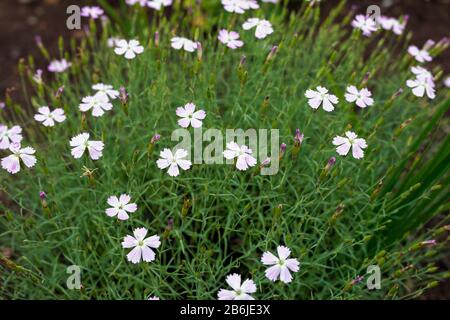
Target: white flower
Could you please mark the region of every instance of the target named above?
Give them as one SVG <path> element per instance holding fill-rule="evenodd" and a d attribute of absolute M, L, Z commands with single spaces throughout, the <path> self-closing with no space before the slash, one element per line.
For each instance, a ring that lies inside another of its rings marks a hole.
<path fill-rule="evenodd" d="M 112 85 L 108 85 L 101 83 L 100 83 L 93 85 L 91 88 L 97 91 L 96 95 L 98 94 L 102 95 L 106 95 L 107 97 L 111 99 L 115 99 L 119 96 L 119 92 L 118 90 L 114 90 Z"/>
<path fill-rule="evenodd" d="M 417 78 L 422 77 L 431 79 L 433 81 L 434 78 L 432 74 L 426 69 L 422 67 L 418 66 L 414 67 L 415 66 L 411 67 L 411 72 L 415 74 Z M 433 84 L 434 86 L 434 81 Z"/>
<path fill-rule="evenodd" d="M 295 272 L 299 272 L 299 264 L 298 260 L 293 258 L 289 259 L 288 258 L 290 254 L 290 249 L 284 246 L 278 246 L 277 249 L 278 257 L 268 251 L 263 253 L 261 260 L 264 265 L 272 265 L 265 272 L 266 277 L 271 281 L 275 281 L 279 278 L 283 283 L 289 283 L 293 280 L 290 271 Z"/>
<path fill-rule="evenodd" d="M 244 30 L 248 30 L 252 28 L 256 27 L 256 29 L 255 34 L 256 38 L 261 39 L 265 38 L 266 36 L 274 32 L 274 31 L 270 22 L 266 20 L 262 20 L 258 18 L 249 18 L 242 26 Z"/>
<path fill-rule="evenodd" d="M 400 35 L 404 32 L 405 26 L 406 28 L 407 19 L 406 19 L 402 22 L 399 21 L 399 19 L 383 16 L 378 17 L 378 21 L 382 28 L 386 30 L 392 30 L 395 34 Z"/>
<path fill-rule="evenodd" d="M 92 109 L 92 115 L 95 117 L 99 117 L 103 115 L 104 111 L 108 111 L 112 109 L 113 106 L 109 101 L 108 97 L 104 94 L 95 94 L 97 95 L 84 97 L 82 100 L 82 102 L 79 106 L 80 111 L 85 112 L 90 111 L 88 110 Z"/>
<path fill-rule="evenodd" d="M 229 12 L 234 13 L 243 14 L 246 10 L 253 9 L 257 9 L 260 7 L 259 6 L 255 0 L 221 0 L 222 4 L 225 10 Z"/>
<path fill-rule="evenodd" d="M 412 56 L 419 62 L 423 63 L 432 61 L 432 58 L 427 50 L 423 49 L 421 51 L 418 47 L 414 46 L 410 46 L 408 49 L 408 53 Z"/>
<path fill-rule="evenodd" d="M 81 158 L 81 157 L 86 149 L 87 148 L 90 156 L 92 160 L 98 160 L 102 156 L 102 152 L 104 145 L 102 141 L 95 141 L 89 140 L 91 134 L 87 133 L 81 133 L 71 139 L 70 144 L 72 148 L 71 153 L 75 159 Z"/>
<path fill-rule="evenodd" d="M 160 298 L 156 296 L 151 296 L 147 299 L 150 300 L 154 300 L 155 301 L 160 300 Z"/>
<path fill-rule="evenodd" d="M 138 3 L 143 7 L 147 4 L 148 0 L 125 0 L 126 4 L 130 5 L 134 5 L 134 4 Z"/>
<path fill-rule="evenodd" d="M 116 47 L 113 51 L 118 55 L 124 55 L 126 59 L 133 59 L 135 58 L 137 54 L 139 54 L 143 53 L 144 49 L 144 47 L 140 45 L 139 41 L 135 40 L 130 40 L 129 42 L 123 39 L 119 40 L 115 42 Z"/>
<path fill-rule="evenodd" d="M 122 39 L 120 39 L 116 37 L 110 37 L 109 39 L 108 37 L 107 44 L 109 48 L 117 47 L 116 46 L 117 42 L 121 40 Z"/>
<path fill-rule="evenodd" d="M 119 220 L 127 220 L 129 217 L 128 213 L 134 213 L 137 209 L 137 205 L 134 203 L 130 203 L 131 197 L 126 194 L 122 194 L 119 199 L 115 196 L 111 196 L 107 199 L 107 203 L 112 207 L 105 210 L 106 214 L 111 217 L 117 216 Z"/>
<path fill-rule="evenodd" d="M 8 128 L 8 127 L 4 125 L 0 125 L 0 150 L 8 149 L 9 148 L 11 143 L 19 143 L 21 142 L 23 138 L 21 134 L 22 130 L 23 129 L 19 126 L 14 126 L 9 129 Z"/>
<path fill-rule="evenodd" d="M 353 21 L 352 22 L 352 26 L 355 28 L 361 29 L 363 33 L 363 35 L 368 36 L 370 36 L 372 32 L 378 31 L 376 25 L 375 21 L 370 17 L 366 17 L 365 15 L 357 15 Z"/>
<path fill-rule="evenodd" d="M 327 89 L 323 87 L 319 86 L 315 89 L 318 91 L 316 91 L 309 89 L 306 91 L 305 96 L 309 99 L 308 103 L 312 109 L 318 109 L 321 104 L 323 108 L 326 112 L 330 112 L 334 110 L 334 104 L 337 104 L 339 102 L 338 98 L 334 95 L 328 93 L 328 89 Z"/>
<path fill-rule="evenodd" d="M 179 176 L 179 171 L 178 167 L 184 170 L 188 170 L 192 165 L 191 161 L 183 159 L 188 155 L 187 151 L 183 149 L 177 149 L 174 155 L 170 149 L 166 148 L 160 152 L 160 159 L 156 161 L 158 168 L 163 169 L 169 167 L 168 172 L 170 176 Z"/>
<path fill-rule="evenodd" d="M 354 132 L 348 131 L 345 133 L 346 137 L 336 136 L 333 140 L 333 145 L 337 146 L 336 151 L 338 154 L 344 156 L 348 154 L 351 147 L 352 149 L 352 154 L 355 159 L 360 159 L 364 157 L 364 150 L 367 146 L 365 139 L 357 138 L 357 136 Z"/>
<path fill-rule="evenodd" d="M 346 100 L 349 102 L 355 102 L 356 100 L 356 105 L 361 108 L 366 108 L 367 106 L 371 106 L 374 104 L 374 100 L 371 98 L 372 94 L 367 88 L 364 88 L 359 91 L 358 90 L 355 86 L 348 86 L 347 88 L 347 92 L 345 95 Z"/>
<path fill-rule="evenodd" d="M 56 110 L 50 111 L 50 110 L 48 106 L 43 106 L 38 109 L 38 113 L 34 117 L 35 121 L 42 122 L 43 125 L 47 127 L 51 127 L 55 125 L 55 122 L 61 123 L 61 122 L 65 121 L 66 117 L 64 113 L 64 110 L 60 108 L 54 109 Z"/>
<path fill-rule="evenodd" d="M 104 10 L 97 6 L 91 6 L 93 7 L 88 6 L 84 6 L 81 10 L 81 16 L 86 17 L 90 17 L 93 19 L 97 19 L 104 14 Z"/>
<path fill-rule="evenodd" d="M 228 46 L 229 48 L 234 49 L 241 47 L 244 45 L 244 41 L 239 40 L 239 35 L 237 32 L 233 31 L 228 31 L 223 29 L 219 31 L 219 35 L 218 37 L 219 41 Z"/>
<path fill-rule="evenodd" d="M 251 293 L 255 293 L 257 289 L 255 283 L 250 279 L 246 279 L 241 285 L 241 275 L 234 273 L 236 274 L 231 274 L 227 276 L 226 281 L 227 283 L 233 290 L 220 289 L 218 293 L 218 300 L 256 300 L 252 296 L 248 295 Z"/>
<path fill-rule="evenodd" d="M 133 231 L 134 237 L 129 235 L 125 236 L 121 246 L 124 248 L 134 248 L 127 254 L 127 260 L 135 264 L 139 263 L 142 260 L 146 262 L 150 262 L 155 260 L 155 252 L 150 248 L 158 248 L 161 244 L 159 236 L 155 235 L 148 238 L 144 238 L 147 234 L 148 230 L 145 228 L 138 228 Z"/>
<path fill-rule="evenodd" d="M 420 75 L 414 80 L 410 80 L 412 79 L 406 81 L 407 86 L 411 88 L 414 95 L 419 97 L 423 97 L 425 93 L 427 94 L 428 98 L 433 99 L 435 98 L 435 85 L 432 79 L 432 78 L 429 77 L 425 75 Z"/>
<path fill-rule="evenodd" d="M 3 169 L 12 174 L 14 174 L 20 171 L 20 159 L 24 163 L 26 167 L 31 168 L 36 164 L 36 158 L 34 155 L 35 151 L 32 147 L 28 147 L 22 148 L 21 147 L 20 143 L 13 143 L 9 145 L 9 149 L 12 153 L 12 155 L 2 158 L 1 165 Z"/>
<path fill-rule="evenodd" d="M 56 73 L 60 73 L 63 72 L 69 68 L 72 64 L 64 59 L 60 60 L 52 60 L 48 67 L 48 71 Z"/>
<path fill-rule="evenodd" d="M 173 49 L 180 50 L 182 47 L 185 51 L 190 52 L 194 52 L 197 48 L 198 47 L 197 43 L 193 41 L 183 37 L 173 37 L 171 40 L 171 45 Z"/>
<path fill-rule="evenodd" d="M 178 107 L 176 110 L 176 115 L 182 118 L 178 120 L 178 123 L 181 127 L 186 128 L 190 125 L 194 128 L 200 128 L 202 125 L 202 121 L 206 116 L 205 110 L 201 110 L 195 111 L 196 105 L 192 103 L 188 103 L 183 107 Z"/>
<path fill-rule="evenodd" d="M 240 146 L 234 142 L 227 143 L 227 144 L 227 150 L 223 151 L 223 154 L 226 159 L 232 159 L 237 158 L 236 165 L 237 169 L 242 171 L 246 170 L 250 167 L 256 166 L 257 160 L 251 155 L 253 151 L 244 145 Z"/>
<path fill-rule="evenodd" d="M 166 7 L 172 5 L 172 0 L 153 0 L 147 2 L 147 6 L 156 10 L 160 10 L 162 6 Z"/>
<path fill-rule="evenodd" d="M 444 85 L 449 88 L 450 88 L 450 76 L 447 76 L 444 80 Z"/>

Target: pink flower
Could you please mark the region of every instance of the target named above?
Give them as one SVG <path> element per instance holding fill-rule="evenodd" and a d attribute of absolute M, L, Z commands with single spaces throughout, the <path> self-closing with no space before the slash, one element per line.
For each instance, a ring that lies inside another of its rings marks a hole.
<path fill-rule="evenodd" d="M 354 86 L 348 86 L 347 88 L 347 92 L 345 95 L 346 100 L 349 102 L 355 102 L 356 100 L 356 105 L 361 108 L 366 108 L 367 106 L 371 106 L 374 104 L 374 100 L 371 98 L 372 94 L 367 88 L 362 88 L 364 89 L 359 90 Z"/>
<path fill-rule="evenodd" d="M 72 148 L 71 153 L 75 159 L 81 158 L 87 148 L 92 160 L 98 160 L 102 156 L 102 152 L 104 145 L 102 141 L 95 141 L 89 140 L 91 134 L 87 133 L 81 133 L 71 139 L 70 144 Z"/>
<path fill-rule="evenodd" d="M 366 140 L 358 137 L 354 132 L 348 131 L 345 133 L 346 137 L 336 136 L 333 140 L 333 145 L 337 146 L 336 151 L 338 154 L 343 156 L 347 155 L 350 149 L 352 149 L 352 154 L 355 159 L 360 159 L 364 157 L 364 153 L 363 149 L 367 148 Z"/>
<path fill-rule="evenodd" d="M 107 199 L 107 203 L 112 207 L 105 210 L 106 214 L 110 217 L 117 216 L 119 220 L 128 220 L 129 218 L 128 213 L 134 213 L 137 209 L 137 205 L 134 203 L 130 203 L 131 197 L 126 194 L 122 194 L 119 199 L 115 196 L 111 196 Z"/>
<path fill-rule="evenodd" d="M 318 91 L 308 89 L 305 93 L 305 96 L 309 99 L 308 103 L 312 109 L 317 109 L 322 105 L 324 110 L 328 112 L 330 112 L 334 110 L 334 104 L 337 104 L 339 102 L 338 98 L 334 95 L 328 93 L 328 89 L 327 89 L 323 87 L 319 86 L 315 89 Z"/>
<path fill-rule="evenodd" d="M 364 36 L 370 36 L 373 32 L 377 31 L 377 29 L 375 21 L 371 18 L 364 15 L 357 15 L 353 21 L 352 22 L 352 26 L 361 30 L 362 30 Z"/>
<path fill-rule="evenodd" d="M 61 122 L 65 121 L 66 117 L 64 113 L 64 110 L 60 108 L 54 109 L 56 110 L 50 111 L 50 110 L 48 106 L 43 106 L 38 109 L 38 114 L 35 115 L 34 118 L 36 121 L 41 122 L 44 126 L 49 127 L 53 127 L 55 124 L 55 122 L 61 123 Z"/>
<path fill-rule="evenodd" d="M 146 228 L 138 228 L 133 231 L 134 237 L 130 235 L 125 236 L 121 246 L 124 248 L 134 248 L 127 254 L 127 260 L 135 264 L 139 263 L 142 259 L 145 262 L 150 262 L 155 260 L 155 252 L 150 248 L 158 248 L 161 244 L 159 236 L 155 235 L 145 239 L 148 231 Z"/>
<path fill-rule="evenodd" d="M 266 277 L 271 281 L 275 281 L 279 278 L 283 283 L 289 283 L 293 280 L 290 271 L 294 272 L 298 272 L 300 264 L 297 259 L 288 259 L 291 252 L 290 249 L 284 246 L 278 246 L 277 249 L 278 257 L 270 252 L 264 252 L 262 256 L 261 260 L 264 265 L 272 265 L 265 272 Z"/>
<path fill-rule="evenodd" d="M 81 10 L 81 16 L 86 17 L 90 17 L 93 19 L 97 19 L 104 14 L 104 10 L 97 6 L 83 6 Z"/>
<path fill-rule="evenodd" d="M 194 128 L 200 128 L 202 125 L 202 121 L 206 116 L 205 110 L 201 110 L 195 111 L 196 105 L 192 103 L 188 103 L 183 107 L 178 107 L 176 110 L 176 115 L 182 118 L 178 120 L 178 123 L 181 127 L 186 128 L 190 125 Z"/>
<path fill-rule="evenodd" d="M 227 276 L 226 281 L 233 290 L 220 289 L 218 293 L 218 300 L 254 300 L 254 298 L 248 294 L 251 293 L 255 293 L 257 289 L 255 283 L 250 279 L 246 279 L 241 285 L 241 275 L 234 273 L 236 274 L 231 274 Z"/>
<path fill-rule="evenodd" d="M 157 164 L 158 168 L 162 169 L 169 168 L 167 173 L 171 176 L 179 176 L 179 171 L 178 167 L 184 170 L 188 170 L 192 165 L 191 161 L 183 159 L 183 158 L 187 157 L 188 153 L 185 149 L 179 149 L 174 153 L 169 149 L 166 148 L 160 152 L 161 159 L 157 160 Z"/>
<path fill-rule="evenodd" d="M 11 155 L 3 158 L 1 162 L 1 167 L 11 174 L 14 174 L 20 171 L 20 159 L 24 163 L 26 167 L 30 168 L 34 166 L 37 161 L 34 155 L 35 151 L 33 148 L 29 147 L 21 148 L 20 143 L 13 143 L 9 145 L 9 149 L 12 153 Z"/>
<path fill-rule="evenodd" d="M 0 125 L 0 150 L 4 150 L 9 148 L 11 143 L 19 143 L 21 142 L 23 138 L 21 134 L 22 130 L 23 129 L 19 126 L 13 126 L 12 128 L 8 129 L 8 127 L 4 125 Z"/>
<path fill-rule="evenodd" d="M 224 158 L 231 160 L 232 159 L 237 158 L 236 165 L 237 170 L 245 171 L 250 167 L 256 166 L 257 161 L 252 155 L 252 150 L 248 148 L 248 147 L 244 145 L 240 146 L 235 142 L 227 143 L 227 150 L 223 151 Z"/>
<path fill-rule="evenodd" d="M 64 59 L 60 60 L 54 60 L 50 63 L 48 67 L 48 71 L 56 73 L 61 73 L 67 70 L 72 64 Z"/>
<path fill-rule="evenodd" d="M 419 62 L 423 63 L 432 61 L 432 58 L 429 53 L 426 49 L 420 49 L 416 46 L 410 46 L 408 49 L 408 53 L 412 56 Z"/>
<path fill-rule="evenodd" d="M 256 27 L 255 33 L 255 37 L 259 39 L 263 39 L 274 32 L 272 25 L 268 20 L 262 20 L 258 18 L 249 18 L 242 26 L 244 30 L 249 30 L 255 27 Z"/>
<path fill-rule="evenodd" d="M 218 38 L 220 42 L 221 42 L 231 49 L 236 49 L 241 47 L 245 44 L 244 43 L 243 41 L 239 40 L 239 35 L 237 32 L 233 31 L 228 31 L 223 29 L 221 30 L 220 30 Z"/>

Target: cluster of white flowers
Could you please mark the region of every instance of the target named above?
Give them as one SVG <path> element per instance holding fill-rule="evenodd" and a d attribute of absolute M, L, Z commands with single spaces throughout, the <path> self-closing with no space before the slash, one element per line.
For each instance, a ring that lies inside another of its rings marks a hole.
<path fill-rule="evenodd" d="M 420 66 L 415 66 L 410 69 L 416 78 L 407 80 L 406 85 L 411 88 L 414 95 L 418 97 L 422 97 L 426 94 L 429 99 L 435 99 L 435 85 L 434 78 L 431 72 L 424 68 Z M 422 49 L 415 46 L 411 46 L 408 48 L 408 52 L 417 62 L 422 63 L 431 62 L 432 58 L 428 51 L 428 50 L 435 42 L 429 39 Z"/>

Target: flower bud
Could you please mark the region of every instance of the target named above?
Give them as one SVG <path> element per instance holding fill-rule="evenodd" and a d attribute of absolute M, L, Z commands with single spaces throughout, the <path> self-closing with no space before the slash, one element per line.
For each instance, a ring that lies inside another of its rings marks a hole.
<path fill-rule="evenodd" d="M 279 159 L 281 160 L 284 155 L 286 151 L 287 145 L 285 143 L 281 143 L 280 148 L 280 152 Z"/>
<path fill-rule="evenodd" d="M 154 43 L 156 48 L 160 47 L 159 46 L 159 32 L 157 31 L 155 31 L 154 36 Z"/>

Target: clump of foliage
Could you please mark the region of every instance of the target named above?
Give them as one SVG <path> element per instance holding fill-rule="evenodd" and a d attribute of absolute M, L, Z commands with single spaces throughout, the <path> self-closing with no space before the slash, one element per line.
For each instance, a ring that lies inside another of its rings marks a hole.
<path fill-rule="evenodd" d="M 106 1 L 100 1 L 110 19 L 101 23 L 90 21 L 88 34 L 78 43 L 61 44 L 60 58 L 73 63 L 66 72 L 56 74 L 53 79 L 38 84 L 32 78 L 37 67 L 32 58 L 19 64 L 29 105 L 19 105 L 10 99 L 0 114 L 1 123 L 23 127 L 24 144 L 36 148 L 37 164 L 14 175 L 1 170 L 0 255 L 0 296 L 8 298 L 69 299 L 143 299 L 155 295 L 163 299 L 215 299 L 228 274 L 237 273 L 257 283 L 256 299 L 400 299 L 415 298 L 450 274 L 438 270 L 434 263 L 446 255 L 448 231 L 449 137 L 443 132 L 449 121 L 443 117 L 449 106 L 448 90 L 438 88 L 435 100 L 415 97 L 405 85 L 416 62 L 407 52 L 409 37 L 381 31 L 369 38 L 350 26 L 355 12 L 345 12 L 343 1 L 327 16 L 322 18 L 319 4 L 304 3 L 299 10 L 288 10 L 287 1 L 277 5 L 265 4 L 257 11 L 236 15 L 224 11 L 218 2 L 175 1 L 172 7 L 148 17 L 149 11 L 138 6 L 110 7 Z M 286 147 L 277 175 L 261 176 L 257 167 L 240 172 L 231 165 L 195 165 L 173 178 L 155 165 L 161 150 L 175 146 L 170 136 L 178 127 L 175 109 L 191 101 L 207 112 L 202 128 L 277 128 Z M 271 282 L 265 277 L 260 255 L 266 251 L 275 252 L 277 245 L 286 245 L 301 264 L 291 283 Z M 77 109 L 83 97 L 92 94 L 91 85 L 100 82 L 127 89 L 126 104 L 115 99 L 112 110 L 97 119 Z M 130 264 L 120 242 L 138 226 L 162 237 L 154 262 Z M 88 157 L 73 159 L 69 140 L 83 131 L 104 142 L 103 156 L 95 162 Z M 368 145 L 363 159 L 337 155 L 332 139 L 350 130 L 365 138 Z M 108 196 L 129 193 L 139 209 L 125 222 L 106 216 Z M 332 113 L 310 108 L 304 91 L 324 85 L 340 99 Z M 145 51 L 130 61 L 116 54 L 108 44 L 109 37 L 139 40 Z M 64 109 L 67 120 L 49 129 L 32 119 L 38 108 L 44 105 Z M 344 100 L 346 86 L 369 87 L 376 104 L 363 110 Z M 271 21 L 275 32 L 261 41 L 240 26 L 253 15 Z M 238 30 L 245 46 L 233 51 L 216 40 L 221 29 Z M 170 39 L 178 34 L 202 43 L 201 50 L 191 53 L 170 48 Z M 381 271 L 381 289 L 369 291 L 365 286 L 367 266 L 378 265 Z M 80 265 L 82 290 L 71 290 L 66 287 L 67 266 Z M 293 137 L 297 127 L 305 135 L 301 145 Z M 444 48 L 436 45 L 430 52 L 437 56 Z M 162 136 L 156 144 L 149 141 L 156 133 Z M 443 74 L 438 66 L 433 71 L 437 79 Z M 427 224 L 433 217 L 440 217 L 432 224 Z"/>

